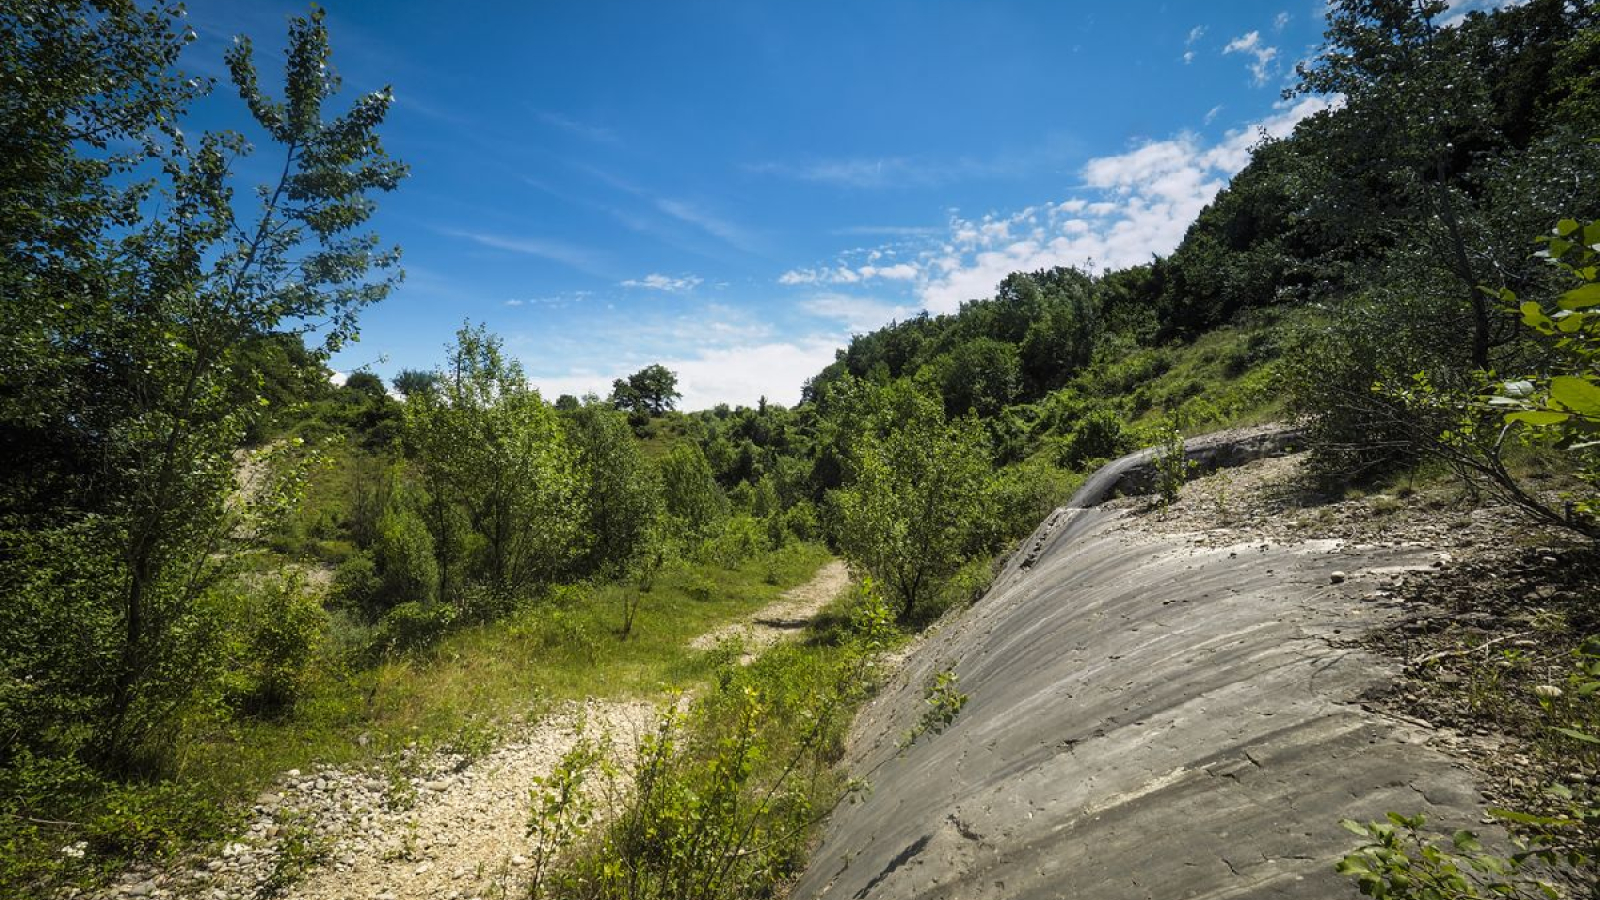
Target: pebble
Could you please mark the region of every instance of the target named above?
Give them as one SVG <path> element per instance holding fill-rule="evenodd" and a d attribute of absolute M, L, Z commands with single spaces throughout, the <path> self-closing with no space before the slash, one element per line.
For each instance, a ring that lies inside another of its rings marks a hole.
<path fill-rule="evenodd" d="M 1343 571 L 1333 571 L 1329 576 L 1331 584 L 1339 584 L 1345 582 L 1347 579 L 1347 573 Z"/>

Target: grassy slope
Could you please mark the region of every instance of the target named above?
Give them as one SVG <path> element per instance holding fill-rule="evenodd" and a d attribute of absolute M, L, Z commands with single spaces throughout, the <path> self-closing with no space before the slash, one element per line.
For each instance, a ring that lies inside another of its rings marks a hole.
<path fill-rule="evenodd" d="M 281 722 L 227 723 L 206 730 L 186 749 L 177 779 L 201 786 L 219 800 L 250 797 L 281 771 L 318 764 L 362 764 L 409 743 L 472 750 L 492 738 L 497 722 L 536 713 L 551 702 L 588 697 L 644 696 L 704 679 L 715 665 L 708 654 L 690 654 L 685 645 L 693 637 L 768 604 L 784 590 L 808 580 L 831 556 L 816 545 L 793 545 L 772 555 L 753 557 L 732 570 L 712 563 L 689 563 L 664 573 L 644 599 L 631 636 L 624 640 L 618 634 L 624 595 L 638 588 L 619 584 L 565 595 L 567 600 L 532 606 L 508 619 L 461 630 L 424 654 L 386 659 L 371 667 L 350 670 L 329 661 L 293 718 Z"/>

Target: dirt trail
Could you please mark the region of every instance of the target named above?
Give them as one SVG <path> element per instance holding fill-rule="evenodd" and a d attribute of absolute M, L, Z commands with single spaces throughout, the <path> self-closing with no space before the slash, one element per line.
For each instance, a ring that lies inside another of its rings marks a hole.
<path fill-rule="evenodd" d="M 821 568 L 813 579 L 784 593 L 776 602 L 767 606 L 745 621 L 734 623 L 699 636 L 690 643 L 691 649 L 705 651 L 724 641 L 736 639 L 742 642 L 741 664 L 748 664 L 763 650 L 788 636 L 797 634 L 830 602 L 848 586 L 849 574 L 845 562 L 837 560 Z"/>
<path fill-rule="evenodd" d="M 484 900 L 517 895 L 528 876 L 532 847 L 526 832 L 533 778 L 547 774 L 581 737 L 607 738 L 622 765 L 641 735 L 654 724 L 657 703 L 644 700 L 575 702 L 514 731 L 493 750 L 471 760 L 447 752 L 410 757 L 384 770 L 326 768 L 309 773 L 292 770 L 256 799 L 247 833 L 223 847 L 215 858 L 192 859 L 163 871 L 137 866 L 101 896 L 105 898 L 194 898 L 236 900 L 272 895 L 301 900 Z M 836 561 L 750 618 L 703 636 L 692 645 L 703 650 L 730 636 L 741 637 L 747 658 L 799 629 L 849 584 L 845 564 Z"/>
<path fill-rule="evenodd" d="M 482 898 L 514 895 L 533 851 L 527 832 L 531 780 L 547 773 L 581 736 L 607 737 L 619 753 L 626 753 L 653 721 L 656 705 L 646 701 L 610 702 L 593 701 L 541 722 L 522 739 L 499 748 L 449 781 L 424 781 L 414 808 L 379 813 L 368 828 L 351 836 L 329 864 L 292 888 L 286 896 L 300 900 L 409 900 L 413 898 Z"/>

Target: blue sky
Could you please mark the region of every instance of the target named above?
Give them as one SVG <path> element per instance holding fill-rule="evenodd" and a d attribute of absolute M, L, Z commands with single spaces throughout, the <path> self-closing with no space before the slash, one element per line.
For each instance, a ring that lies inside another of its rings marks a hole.
<path fill-rule="evenodd" d="M 1056 265 L 1125 266 L 1171 250 L 1200 209 L 1245 161 L 1262 128 L 1281 135 L 1325 101 L 1280 99 L 1294 66 L 1321 42 L 1321 2 L 936 2 L 932 0 L 498 3 L 335 0 L 326 4 L 335 62 L 349 96 L 392 84 L 397 101 L 384 135 L 388 151 L 411 164 L 412 178 L 382 202 L 375 228 L 404 249 L 405 285 L 361 318 L 361 341 L 334 357 L 336 370 L 434 368 L 462 320 L 485 323 L 503 338 L 545 394 L 607 392 L 611 379 L 658 361 L 679 372 L 685 407 L 797 400 L 803 380 L 825 366 L 850 335 L 921 310 L 952 312 L 962 300 L 987 296 L 1007 272 Z M 253 36 L 266 85 L 280 69 L 286 17 L 306 8 L 293 3 L 196 0 L 188 16 L 201 38 L 184 57 L 192 72 L 221 75 L 221 53 L 235 32 Z M 239 105 L 224 82 L 196 115 L 199 126 L 243 125 Z"/>

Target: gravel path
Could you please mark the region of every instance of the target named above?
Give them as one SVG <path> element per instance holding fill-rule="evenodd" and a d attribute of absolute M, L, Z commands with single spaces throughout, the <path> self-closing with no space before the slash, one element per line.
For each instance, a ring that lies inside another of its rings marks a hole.
<path fill-rule="evenodd" d="M 822 568 L 810 581 L 787 591 L 776 601 L 746 620 L 728 625 L 695 638 L 690 644 L 691 649 L 702 651 L 710 649 L 723 641 L 738 640 L 742 645 L 741 664 L 748 664 L 764 649 L 785 638 L 799 633 L 825 606 L 839 595 L 849 584 L 849 573 L 844 561 L 836 560 Z"/>
<path fill-rule="evenodd" d="M 406 753 L 376 768 L 289 770 L 255 800 L 246 832 L 210 858 L 192 858 L 172 867 L 135 866 L 99 897 L 109 900 L 127 898 L 229 900 L 277 897 L 303 900 L 487 900 L 518 895 L 526 882 L 532 848 L 526 832 L 533 779 L 546 774 L 584 736 L 609 742 L 614 760 L 625 769 L 640 736 L 654 726 L 658 703 L 644 700 L 570 702 L 537 721 L 513 729 L 494 749 L 472 760 L 455 753 Z M 705 635 L 692 646 L 702 650 L 730 637 L 740 638 L 748 658 L 798 629 L 849 584 L 845 564 L 836 561 L 747 620 Z M 602 815 L 609 804 L 601 797 L 596 812 Z"/>

